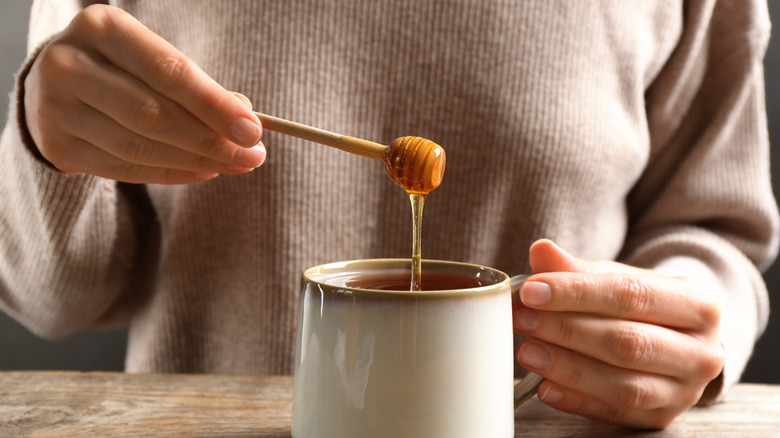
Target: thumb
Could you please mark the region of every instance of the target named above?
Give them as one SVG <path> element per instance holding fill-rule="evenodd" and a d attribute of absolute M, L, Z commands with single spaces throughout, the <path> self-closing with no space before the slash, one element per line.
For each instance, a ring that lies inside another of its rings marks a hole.
<path fill-rule="evenodd" d="M 240 101 L 248 107 L 248 109 L 252 110 L 253 106 L 249 98 L 243 94 L 238 92 L 232 92 L 233 95 L 237 97 Z"/>
<path fill-rule="evenodd" d="M 529 263 L 534 273 L 555 272 L 596 273 L 603 274 L 607 273 L 616 274 L 627 274 L 636 275 L 650 272 L 648 270 L 609 260 L 597 261 L 586 260 L 576 257 L 564 250 L 548 239 L 541 239 L 533 243 L 529 250 Z"/>
<path fill-rule="evenodd" d="M 548 239 L 541 239 L 533 243 L 529 250 L 529 262 L 534 273 L 553 272 L 565 271 L 568 272 L 586 272 L 588 270 L 583 261 L 575 257 L 564 250 Z"/>

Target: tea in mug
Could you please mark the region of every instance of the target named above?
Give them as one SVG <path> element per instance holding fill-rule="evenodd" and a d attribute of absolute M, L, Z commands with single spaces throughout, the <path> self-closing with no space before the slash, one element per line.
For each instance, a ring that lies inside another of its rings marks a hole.
<path fill-rule="evenodd" d="M 397 272 L 365 273 L 358 273 L 327 279 L 326 284 L 342 287 L 390 291 L 410 291 L 412 280 L 408 272 Z M 447 290 L 470 289 L 493 284 L 489 280 L 443 272 L 426 272 L 421 281 L 419 291 L 442 291 Z"/>

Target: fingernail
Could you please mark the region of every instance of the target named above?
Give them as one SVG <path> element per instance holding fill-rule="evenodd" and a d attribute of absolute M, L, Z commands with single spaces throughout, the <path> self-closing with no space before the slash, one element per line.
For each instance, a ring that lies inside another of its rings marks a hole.
<path fill-rule="evenodd" d="M 551 360 L 550 353 L 544 348 L 535 344 L 526 342 L 521 345 L 518 352 L 518 359 L 520 363 L 528 366 L 531 368 L 541 370 L 546 369 L 550 364 Z"/>
<path fill-rule="evenodd" d="M 266 155 L 266 150 L 263 144 L 258 144 L 250 148 L 238 148 L 234 154 L 233 159 L 235 163 L 245 167 L 254 168 L 258 167 L 264 162 Z"/>
<path fill-rule="evenodd" d="M 522 286 L 520 294 L 522 303 L 531 306 L 539 306 L 547 304 L 551 301 L 551 297 L 552 295 L 550 286 L 546 283 L 535 281 L 527 281 Z"/>
<path fill-rule="evenodd" d="M 203 181 L 211 179 L 219 175 L 217 173 L 201 172 L 193 172 L 192 175 L 193 179 L 197 181 Z"/>
<path fill-rule="evenodd" d="M 242 174 L 250 172 L 256 169 L 254 168 L 235 165 L 226 165 L 226 170 L 230 173 L 238 174 Z"/>
<path fill-rule="evenodd" d="M 520 305 L 514 306 L 514 316 L 513 320 L 514 324 L 514 329 L 520 331 L 534 331 L 538 326 L 539 322 L 538 313 L 534 310 Z"/>
<path fill-rule="evenodd" d="M 261 140 L 261 135 L 262 133 L 260 125 L 246 118 L 241 117 L 234 120 L 230 127 L 231 133 L 237 141 L 238 140 L 241 145 L 248 147 L 255 145 Z"/>
<path fill-rule="evenodd" d="M 564 394 L 560 389 L 554 386 L 550 385 L 546 389 L 539 397 L 540 400 L 547 403 L 557 403 L 563 400 Z"/>
<path fill-rule="evenodd" d="M 248 109 L 252 110 L 252 104 L 248 97 L 240 93 L 236 92 L 232 93 L 238 98 L 241 103 L 245 105 Z"/>

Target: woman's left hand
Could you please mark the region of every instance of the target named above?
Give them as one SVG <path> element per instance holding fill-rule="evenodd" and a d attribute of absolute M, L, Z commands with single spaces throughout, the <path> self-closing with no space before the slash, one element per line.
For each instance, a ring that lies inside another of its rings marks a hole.
<path fill-rule="evenodd" d="M 708 294 L 704 287 L 690 279 L 665 277 L 651 271 L 613 262 L 591 262 L 575 258 L 547 240 L 539 240 L 530 248 L 530 263 L 535 274 L 528 278 L 520 290 L 521 301 L 514 305 L 514 326 L 516 331 L 528 337 L 519 347 L 517 357 L 520 364 L 547 379 L 539 387 L 538 395 L 541 401 L 557 409 L 586 417 L 639 428 L 665 428 L 679 415 L 698 402 L 708 384 L 718 377 L 723 368 L 725 357 L 718 335 L 720 312 L 719 299 Z"/>

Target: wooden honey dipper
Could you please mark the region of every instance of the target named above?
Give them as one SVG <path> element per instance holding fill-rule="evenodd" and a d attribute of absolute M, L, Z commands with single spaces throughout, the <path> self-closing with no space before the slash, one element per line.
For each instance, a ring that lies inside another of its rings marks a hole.
<path fill-rule="evenodd" d="M 260 113 L 255 112 L 265 129 L 307 140 L 340 149 L 344 151 L 384 162 L 387 174 L 400 186 L 409 193 L 426 195 L 439 186 L 442 180 L 446 163 L 446 156 L 442 146 L 422 137 L 410 136 L 395 139 L 389 146 L 354 137 L 337 134 L 332 132 Z"/>

